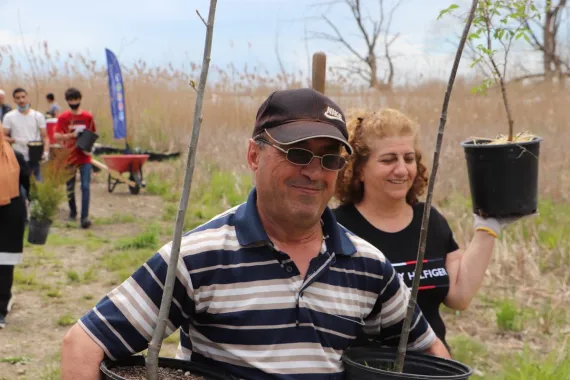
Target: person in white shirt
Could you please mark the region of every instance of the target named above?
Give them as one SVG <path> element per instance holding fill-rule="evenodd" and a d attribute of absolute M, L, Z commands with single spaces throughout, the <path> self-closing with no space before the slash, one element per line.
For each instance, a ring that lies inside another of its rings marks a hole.
<path fill-rule="evenodd" d="M 34 141 L 43 141 L 43 152 L 42 159 L 47 160 L 49 156 L 49 140 L 46 129 L 46 121 L 43 114 L 31 108 L 27 91 L 22 88 L 16 88 L 13 92 L 13 97 L 17 108 L 9 112 L 4 116 L 3 125 L 4 133 L 8 142 L 13 144 L 13 149 L 21 153 L 24 157 L 37 180 L 41 181 L 40 168 L 40 161 L 30 160 L 28 143 Z"/>

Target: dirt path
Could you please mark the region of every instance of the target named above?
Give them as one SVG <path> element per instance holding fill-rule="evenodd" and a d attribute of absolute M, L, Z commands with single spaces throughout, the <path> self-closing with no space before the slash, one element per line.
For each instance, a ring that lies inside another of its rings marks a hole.
<path fill-rule="evenodd" d="M 14 287 L 15 302 L 7 321 L 7 328 L 0 331 L 0 379 L 59 379 L 59 353 L 61 341 L 70 324 L 94 306 L 95 302 L 108 292 L 112 283 L 117 281 L 112 273 L 100 266 L 100 262 L 109 252 L 118 239 L 135 236 L 144 230 L 149 221 L 159 219 L 162 212 L 163 201 L 160 197 L 143 194 L 132 196 L 125 185 L 118 186 L 112 194 L 107 192 L 105 174 L 99 173 L 93 177 L 90 214 L 95 222 L 90 230 L 80 229 L 77 224 L 66 221 L 68 213 L 67 203 L 61 206 L 59 220 L 52 229 L 46 245 L 42 247 L 26 246 L 24 253 L 24 263 L 19 267 Z M 164 350 L 167 355 L 174 348 L 166 345 Z M 148 249 L 148 256 L 152 255 L 155 251 Z M 160 237 L 159 244 L 167 237 Z M 78 204 L 81 198 L 78 192 L 77 198 Z M 79 278 L 73 277 L 74 272 Z"/>

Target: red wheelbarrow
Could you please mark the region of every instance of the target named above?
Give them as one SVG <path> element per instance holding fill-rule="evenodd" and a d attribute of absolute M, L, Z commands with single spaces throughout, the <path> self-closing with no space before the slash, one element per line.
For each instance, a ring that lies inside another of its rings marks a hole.
<path fill-rule="evenodd" d="M 143 176 L 142 167 L 148 158 L 149 154 L 127 154 L 123 155 L 101 155 L 106 164 L 106 165 L 92 159 L 92 163 L 96 166 L 107 171 L 108 173 L 108 191 L 111 193 L 119 182 L 127 183 L 129 190 L 131 194 L 138 194 L 141 187 L 145 187 L 145 183 L 143 181 Z M 129 177 L 128 179 L 122 176 L 123 173 L 129 173 Z"/>

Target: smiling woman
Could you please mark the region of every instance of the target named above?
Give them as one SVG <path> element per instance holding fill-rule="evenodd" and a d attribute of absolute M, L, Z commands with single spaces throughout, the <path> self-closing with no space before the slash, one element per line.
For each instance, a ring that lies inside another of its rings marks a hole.
<path fill-rule="evenodd" d="M 418 147 L 419 130 L 416 124 L 401 112 L 391 109 L 385 109 L 375 112 L 354 110 L 348 117 L 349 143 L 354 148 L 354 153 L 340 172 L 336 187 L 336 196 L 342 204 L 333 212 L 339 223 L 380 250 L 398 271 L 399 275 L 408 287 L 412 286 L 424 206 L 417 198 L 424 193 L 427 183 L 427 170 L 422 161 L 422 155 Z M 502 227 L 515 220 L 484 219 L 475 215 L 475 232 L 473 240 L 465 250 L 460 249 L 445 218 L 436 208 L 432 207 L 429 221 L 427 242 L 418 297 L 418 305 L 438 337 L 445 343 L 446 329 L 438 309 L 442 303 L 453 309 L 463 310 L 467 307 L 481 285 L 485 271 L 489 263 L 495 240 Z"/>

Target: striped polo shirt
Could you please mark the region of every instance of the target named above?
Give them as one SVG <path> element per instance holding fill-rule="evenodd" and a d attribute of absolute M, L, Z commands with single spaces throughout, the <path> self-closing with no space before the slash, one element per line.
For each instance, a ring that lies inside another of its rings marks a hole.
<path fill-rule="evenodd" d="M 254 187 L 245 203 L 229 210 L 183 236 L 167 330 L 168 336 L 180 327 L 180 343 L 176 357 L 216 367 L 243 379 L 343 379 L 343 367 L 340 356 L 363 331 L 388 345 L 397 346 L 409 297 L 409 290 L 380 251 L 340 226 L 328 208 L 323 213 L 321 221 L 324 236 L 321 250 L 311 261 L 304 279 L 290 257 L 271 242 L 261 224 L 256 205 L 256 191 Z M 171 247 L 170 242 L 164 246 L 126 280 L 103 298 L 78 322 L 103 349 L 107 357 L 116 360 L 142 351 L 148 347 L 157 318 Z M 432 344 L 435 336 L 417 306 L 409 338 L 409 350 L 424 350 Z"/>

